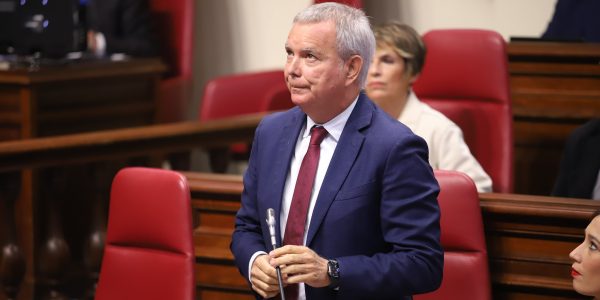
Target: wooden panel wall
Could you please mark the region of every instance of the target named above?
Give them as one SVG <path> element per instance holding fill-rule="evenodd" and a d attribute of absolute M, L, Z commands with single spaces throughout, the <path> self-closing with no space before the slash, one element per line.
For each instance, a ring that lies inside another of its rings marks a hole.
<path fill-rule="evenodd" d="M 193 217 L 195 229 L 194 238 L 196 257 L 196 263 L 197 298 L 205 300 L 230 299 L 254 299 L 245 280 L 240 274 L 233 262 L 233 255 L 229 250 L 235 215 L 240 206 L 240 196 L 242 191 L 241 176 L 199 173 L 184 173 L 188 179 L 192 195 Z"/>
<path fill-rule="evenodd" d="M 574 44 L 530 42 L 512 42 L 508 46 L 511 93 L 513 104 L 515 164 L 515 192 L 523 194 L 550 195 L 558 170 L 559 163 L 566 140 L 571 131 L 592 118 L 600 117 L 600 48 L 600 44 Z"/>

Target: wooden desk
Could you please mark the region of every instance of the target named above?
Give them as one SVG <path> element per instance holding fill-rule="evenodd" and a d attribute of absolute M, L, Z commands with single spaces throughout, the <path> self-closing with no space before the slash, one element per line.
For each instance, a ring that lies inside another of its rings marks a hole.
<path fill-rule="evenodd" d="M 523 194 L 549 195 L 551 191 L 558 172 L 559 163 L 566 139 L 572 130 L 592 118 L 600 117 L 600 44 L 588 44 L 525 42 L 511 42 L 508 46 L 510 81 L 512 92 L 514 122 L 515 170 L 515 192 Z"/>
<path fill-rule="evenodd" d="M 158 59 L 133 59 L 119 62 L 101 61 L 89 61 L 84 63 L 43 66 L 36 70 L 22 67 L 0 72 L 0 140 L 20 139 L 114 128 L 147 125 L 154 122 L 155 108 L 155 92 L 161 73 L 165 71 L 165 65 Z"/>

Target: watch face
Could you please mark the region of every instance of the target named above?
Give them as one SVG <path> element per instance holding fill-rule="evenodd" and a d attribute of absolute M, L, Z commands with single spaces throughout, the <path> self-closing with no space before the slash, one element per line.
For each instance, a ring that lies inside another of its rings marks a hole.
<path fill-rule="evenodd" d="M 331 282 L 329 286 L 329 287 L 337 290 L 339 287 L 340 272 L 339 271 L 339 263 L 335 260 L 329 260 L 328 263 L 328 278 L 329 276 Z"/>
<path fill-rule="evenodd" d="M 340 278 L 339 277 L 339 265 L 337 261 L 333 260 L 329 260 L 328 263 L 328 274 L 331 278 L 336 279 Z"/>

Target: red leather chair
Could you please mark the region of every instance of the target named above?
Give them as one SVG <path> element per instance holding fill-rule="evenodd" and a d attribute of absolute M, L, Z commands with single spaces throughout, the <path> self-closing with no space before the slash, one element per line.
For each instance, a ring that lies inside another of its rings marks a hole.
<path fill-rule="evenodd" d="M 194 0 L 150 0 L 150 6 L 152 15 L 161 45 L 161 56 L 168 65 L 168 71 L 165 78 L 161 82 L 158 90 L 157 103 L 157 121 L 163 123 L 181 121 L 185 119 L 186 110 L 191 97 L 193 54 Z"/>
<path fill-rule="evenodd" d="M 288 109 L 294 106 L 291 100 L 291 96 L 284 79 L 284 74 L 282 70 L 273 70 L 232 75 L 215 78 L 211 80 L 206 84 L 200 107 L 199 118 L 201 122 L 240 115 Z M 226 171 L 229 158 L 229 154 L 221 149 L 211 150 L 211 166 L 213 171 L 221 173 Z M 248 152 L 248 146 L 244 144 L 236 144 L 231 149 L 234 156 L 245 158 Z"/>
<path fill-rule="evenodd" d="M 473 154 L 493 180 L 493 192 L 510 193 L 513 189 L 513 152 L 512 117 L 506 45 L 504 39 L 496 32 L 484 30 L 434 30 L 425 34 L 423 38 L 427 48 L 426 60 L 422 73 L 413 86 L 414 91 L 419 98 L 444 114 L 453 121 L 462 129 L 465 140 Z"/>
<path fill-rule="evenodd" d="M 315 4 L 327 2 L 335 2 L 344 4 L 357 8 L 363 8 L 362 0 L 315 0 L 314 2 Z"/>
<path fill-rule="evenodd" d="M 142 168 L 125 168 L 118 172 L 113 181 L 111 190 L 109 216 L 106 243 L 95 300 L 143 299 L 150 300 L 176 299 L 193 300 L 195 291 L 190 191 L 185 177 L 179 173 L 160 169 Z"/>
<path fill-rule="evenodd" d="M 269 111 L 287 109 L 293 107 L 290 94 L 285 83 L 284 74 L 282 70 L 254 72 L 224 76 L 213 79 L 206 84 L 203 95 L 199 116 L 200 122 L 246 114 Z"/>
<path fill-rule="evenodd" d="M 486 246 L 478 194 L 474 182 L 464 172 L 435 170 L 435 176 L 440 186 L 440 193 L 438 198 L 441 214 L 441 242 L 444 249 L 444 271 L 441 287 L 435 291 L 427 294 L 415 295 L 414 300 L 460 299 L 465 300 L 491 300 L 491 287 Z"/>

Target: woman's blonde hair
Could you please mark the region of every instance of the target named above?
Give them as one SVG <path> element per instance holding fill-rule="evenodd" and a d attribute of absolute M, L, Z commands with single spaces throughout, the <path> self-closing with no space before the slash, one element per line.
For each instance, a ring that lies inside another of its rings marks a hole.
<path fill-rule="evenodd" d="M 396 22 L 388 22 L 377 26 L 373 29 L 376 41 L 377 48 L 390 47 L 401 57 L 406 61 L 406 70 L 410 75 L 415 76 L 419 74 L 423 68 L 426 52 L 426 47 L 420 35 L 410 26 Z"/>

